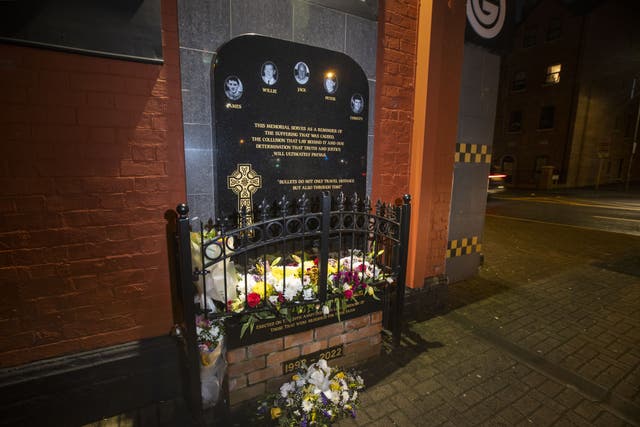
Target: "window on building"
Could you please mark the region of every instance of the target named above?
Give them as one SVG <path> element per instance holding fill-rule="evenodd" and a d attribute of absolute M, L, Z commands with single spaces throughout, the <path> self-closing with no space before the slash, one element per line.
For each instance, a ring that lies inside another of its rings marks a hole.
<path fill-rule="evenodd" d="M 508 132 L 521 132 L 522 128 L 522 111 L 520 110 L 516 110 L 511 112 L 509 117 Z"/>
<path fill-rule="evenodd" d="M 536 45 L 537 39 L 537 27 L 528 27 L 524 29 L 523 40 L 523 47 L 526 48 L 531 47 Z"/>
<path fill-rule="evenodd" d="M 517 91 L 524 90 L 526 87 L 526 73 L 523 71 L 519 71 L 514 74 L 514 77 L 512 81 L 511 90 L 513 91 Z"/>
<path fill-rule="evenodd" d="M 545 83 L 548 84 L 556 84 L 560 82 L 561 64 L 555 64 L 547 67 L 546 72 Z"/>
<path fill-rule="evenodd" d="M 554 126 L 555 106 L 544 106 L 541 110 L 538 129 L 552 129 Z"/>
<path fill-rule="evenodd" d="M 624 138 L 628 138 L 632 137 L 635 129 L 636 116 L 635 112 L 637 108 L 635 102 L 632 109 L 627 109 L 625 118 L 624 123 Z"/>
<path fill-rule="evenodd" d="M 546 36 L 546 41 L 551 41 L 559 39 L 561 35 L 562 31 L 562 21 L 558 18 L 552 18 L 549 23 Z"/>
<path fill-rule="evenodd" d="M 623 177 L 624 169 L 624 159 L 619 159 L 618 161 L 617 174 L 617 178 L 621 179 Z"/>

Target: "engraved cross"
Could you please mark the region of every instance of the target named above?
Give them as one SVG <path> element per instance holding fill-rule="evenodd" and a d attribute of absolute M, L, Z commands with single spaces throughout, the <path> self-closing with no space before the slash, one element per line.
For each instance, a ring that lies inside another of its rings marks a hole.
<path fill-rule="evenodd" d="M 245 207 L 247 212 L 247 224 L 253 223 L 251 209 L 252 211 L 252 196 L 257 190 L 261 188 L 262 182 L 262 177 L 253 169 L 251 164 L 238 164 L 236 170 L 231 173 L 227 178 L 227 188 L 233 191 L 238 197 L 238 212 L 242 212 L 242 207 Z"/>

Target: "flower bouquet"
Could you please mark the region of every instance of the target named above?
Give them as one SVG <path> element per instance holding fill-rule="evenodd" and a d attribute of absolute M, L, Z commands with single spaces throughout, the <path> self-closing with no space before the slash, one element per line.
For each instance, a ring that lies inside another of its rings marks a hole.
<path fill-rule="evenodd" d="M 316 299 L 318 292 L 319 273 L 318 258 L 304 260 L 292 253 L 285 261 L 279 257 L 260 260 L 245 273 L 239 273 L 237 281 L 237 298 L 228 301 L 229 310 L 239 314 L 249 308 L 255 308 L 260 306 L 273 308 L 285 317 L 292 314 L 285 303 L 299 303 L 298 310 L 304 310 L 304 304 Z M 331 308 L 335 308 L 338 318 L 349 302 L 355 302 L 357 296 L 367 296 L 377 300 L 376 289 L 370 285 L 388 279 L 382 268 L 375 263 L 375 258 L 381 255 L 383 251 L 373 254 L 364 254 L 360 251 L 352 250 L 343 258 L 329 258 L 327 276 L 327 301 L 323 307 L 310 305 L 312 310 L 321 309 L 325 315 L 329 314 Z M 274 314 L 267 312 L 251 312 L 242 318 L 241 338 L 248 329 L 251 333 L 257 320 Z"/>
<path fill-rule="evenodd" d="M 196 328 L 197 342 L 200 354 L 201 361 L 204 366 L 209 366 L 217 360 L 221 352 L 221 346 L 220 344 L 224 335 L 222 326 L 218 323 L 208 319 L 203 315 L 196 315 Z"/>
<path fill-rule="evenodd" d="M 297 426 L 304 427 L 328 425 L 344 417 L 356 417 L 356 410 L 359 404 L 359 393 L 364 387 L 364 381 L 360 376 L 352 372 L 347 372 L 329 367 L 325 359 L 321 359 L 293 376 L 291 381 L 284 384 L 280 387 L 279 393 L 269 396 L 258 405 L 257 416 L 259 420 L 281 426 Z"/>

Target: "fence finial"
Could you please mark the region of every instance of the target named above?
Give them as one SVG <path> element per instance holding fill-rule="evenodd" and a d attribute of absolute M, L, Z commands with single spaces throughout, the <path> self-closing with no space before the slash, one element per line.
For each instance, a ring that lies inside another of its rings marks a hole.
<path fill-rule="evenodd" d="M 309 201 L 307 195 L 306 197 L 306 193 L 303 193 L 298 202 L 300 214 L 306 214 L 306 212 L 308 208 Z"/>
<path fill-rule="evenodd" d="M 338 196 L 337 201 L 338 205 L 338 209 L 339 211 L 343 211 L 345 207 L 344 205 L 345 199 L 344 193 L 341 191 Z"/>
<path fill-rule="evenodd" d="M 189 212 L 189 208 L 187 204 L 185 203 L 180 203 L 176 208 L 176 210 L 180 216 L 180 218 L 185 218 L 187 217 Z"/>

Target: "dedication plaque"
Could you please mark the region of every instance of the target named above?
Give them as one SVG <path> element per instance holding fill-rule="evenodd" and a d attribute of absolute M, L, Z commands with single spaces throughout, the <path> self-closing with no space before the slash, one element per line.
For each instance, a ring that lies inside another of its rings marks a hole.
<path fill-rule="evenodd" d="M 249 212 L 264 199 L 270 203 L 286 195 L 291 201 L 306 193 L 310 198 L 324 190 L 336 195 L 342 190 L 348 197 L 356 191 L 361 198 L 365 195 L 368 113 L 368 82 L 365 74 L 357 63 L 345 54 L 311 46 L 255 35 L 244 35 L 229 41 L 220 48 L 211 68 L 213 121 L 215 129 L 216 195 L 218 212 L 226 215 L 240 211 L 244 205 Z"/>

